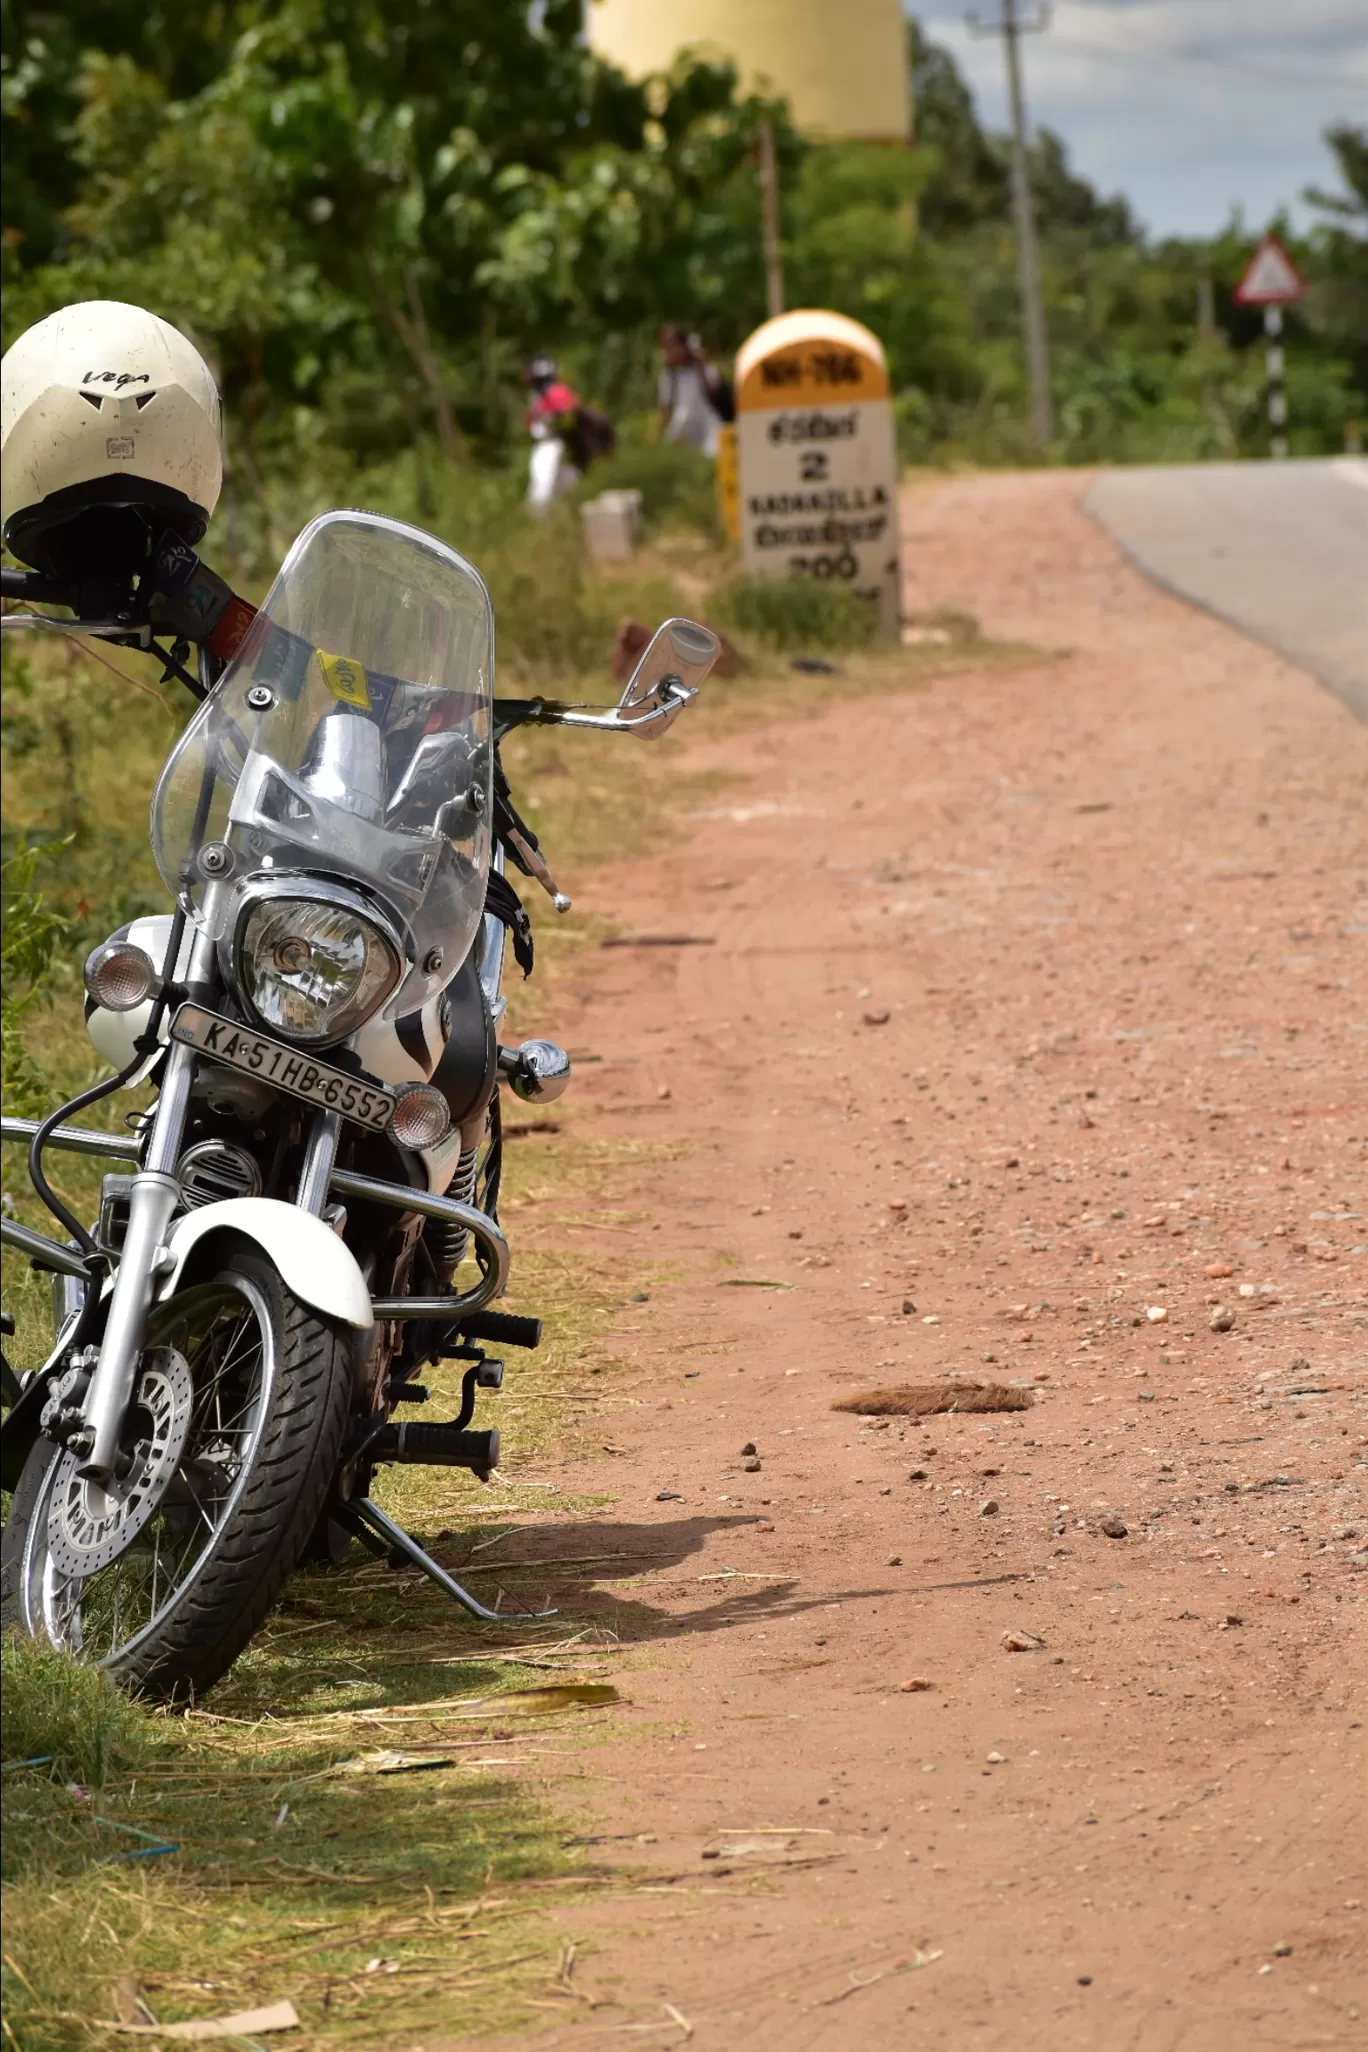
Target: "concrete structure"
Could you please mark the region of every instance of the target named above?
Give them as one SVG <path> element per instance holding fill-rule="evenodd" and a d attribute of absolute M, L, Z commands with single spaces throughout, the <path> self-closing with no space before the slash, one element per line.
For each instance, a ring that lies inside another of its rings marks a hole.
<path fill-rule="evenodd" d="M 781 0 L 585 0 L 586 33 L 593 50 L 635 78 L 668 69 L 682 48 L 694 47 L 732 59 L 746 88 L 765 88 L 788 101 L 799 128 L 815 137 L 905 141 L 910 134 L 911 114 L 905 16 L 900 0 Z"/>
<path fill-rule="evenodd" d="M 897 506 L 897 464 L 885 357 L 878 339 L 861 324 L 828 310 L 801 310 L 767 321 L 745 341 L 735 361 L 741 542 L 745 569 L 759 577 L 810 577 L 843 585 L 878 610 L 882 630 L 891 636 L 898 630 L 900 593 Z"/>

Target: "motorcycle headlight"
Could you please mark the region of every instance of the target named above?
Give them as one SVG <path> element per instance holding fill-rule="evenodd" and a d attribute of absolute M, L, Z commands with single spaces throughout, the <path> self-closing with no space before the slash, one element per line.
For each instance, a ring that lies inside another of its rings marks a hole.
<path fill-rule="evenodd" d="M 264 1027 L 295 1041 L 323 1042 L 341 1040 L 367 1021 L 396 987 L 402 967 L 397 949 L 376 924 L 348 904 L 281 895 L 260 900 L 249 908 L 239 930 L 235 952 L 238 985 Z"/>

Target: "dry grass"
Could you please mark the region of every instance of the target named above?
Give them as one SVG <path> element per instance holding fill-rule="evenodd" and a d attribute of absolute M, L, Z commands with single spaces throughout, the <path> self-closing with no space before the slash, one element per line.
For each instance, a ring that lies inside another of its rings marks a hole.
<path fill-rule="evenodd" d="M 950 1382 L 937 1385 L 906 1386 L 858 1392 L 833 1401 L 830 1407 L 834 1411 L 874 1416 L 926 1416 L 950 1413 L 959 1414 L 1024 1411 L 1033 1405 L 1033 1396 L 1029 1390 L 1001 1385 Z"/>

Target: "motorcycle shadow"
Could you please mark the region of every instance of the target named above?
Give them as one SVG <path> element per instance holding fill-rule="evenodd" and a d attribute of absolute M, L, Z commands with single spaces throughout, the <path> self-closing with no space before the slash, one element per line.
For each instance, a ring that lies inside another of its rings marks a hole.
<path fill-rule="evenodd" d="M 510 1524 L 494 1535 L 487 1526 L 416 1534 L 440 1564 L 494 1609 L 525 1612 L 551 1609 L 555 1614 L 489 1625 L 470 1618 L 418 1570 L 368 1558 L 355 1546 L 340 1567 L 302 1570 L 249 1653 L 215 1694 L 215 1708 L 309 1718 L 428 1706 L 563 1678 L 582 1661 L 633 1645 L 727 1631 L 748 1623 L 774 1621 L 894 1593 L 880 1586 L 809 1594 L 782 1568 L 767 1569 L 755 1552 L 761 1518 L 733 1513 L 645 1523 L 587 1520 L 572 1525 Z"/>
<path fill-rule="evenodd" d="M 595 1521 L 574 1528 L 585 1535 L 584 1551 L 566 1556 L 564 1531 L 537 1525 L 511 1529 L 507 1540 L 507 1605 L 527 1601 L 532 1590 L 546 1589 L 564 1621 L 583 1622 L 625 1644 L 718 1631 L 756 1619 L 779 1619 L 850 1600 L 893 1593 L 878 1589 L 808 1595 L 779 1568 L 766 1569 L 752 1542 L 763 1543 L 770 1521 L 752 1514 L 731 1513 L 646 1523 Z M 460 1556 L 439 1545 L 434 1554 L 459 1580 L 488 1556 L 469 1553 Z M 659 1607 L 650 1600 L 657 1590 L 670 1607 Z M 737 1542 L 733 1550 L 717 1547 L 730 1536 Z M 700 1607 L 690 1600 L 706 1596 Z"/>

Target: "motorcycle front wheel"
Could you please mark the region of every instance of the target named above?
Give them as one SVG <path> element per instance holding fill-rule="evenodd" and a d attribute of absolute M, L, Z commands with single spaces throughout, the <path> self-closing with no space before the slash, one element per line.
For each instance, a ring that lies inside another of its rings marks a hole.
<path fill-rule="evenodd" d="M 349 1406 L 352 1363 L 347 1335 L 293 1298 L 267 1258 L 241 1242 L 214 1277 L 178 1293 L 153 1315 L 124 1435 L 121 1471 L 108 1492 L 80 1480 L 77 1457 L 41 1439 L 30 1455 L 13 1496 L 4 1535 L 0 1623 L 63 1647 L 104 1670 L 129 1691 L 168 1702 L 201 1696 L 224 1674 L 255 1633 L 303 1554 L 337 1471 Z"/>

